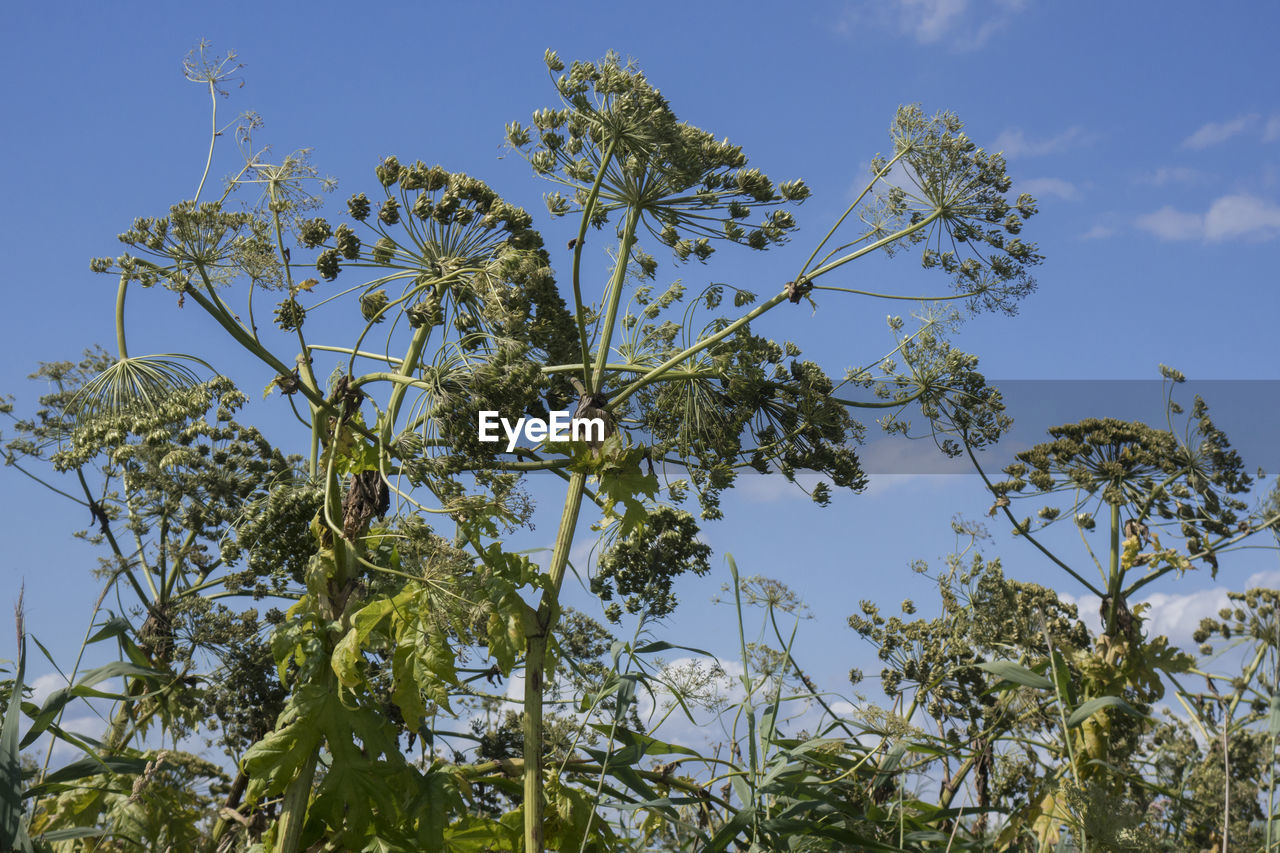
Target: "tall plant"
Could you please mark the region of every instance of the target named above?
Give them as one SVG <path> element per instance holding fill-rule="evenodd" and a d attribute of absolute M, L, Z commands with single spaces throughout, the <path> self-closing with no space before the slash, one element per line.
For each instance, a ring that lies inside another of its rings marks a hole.
<path fill-rule="evenodd" d="M 866 187 L 798 265 L 790 282 L 758 283 L 764 298 L 740 286 L 711 285 L 690 301 L 679 283 L 655 294 L 659 246 L 678 262 L 707 261 L 724 244 L 758 251 L 787 242 L 797 226 L 789 207 L 810 196 L 803 181 L 775 182 L 749 164 L 741 148 L 682 121 L 640 71 L 616 57 L 566 65 L 550 51 L 545 58 L 560 103 L 507 126 L 507 143 L 556 188 L 546 196 L 549 214 L 577 218 L 564 289 L 552 278 L 552 257 L 527 214 L 474 177 L 389 156 L 376 167 L 376 185 L 347 199 L 345 222 L 314 215 L 313 170 L 301 155 L 273 165 L 253 153 L 231 185 L 260 191 L 257 203 L 235 212 L 223 201 L 182 201 L 161 217 L 139 219 L 121 236 L 126 252 L 93 268 L 119 276 L 120 355 L 82 397 L 80 430 L 125 412 L 153 411 L 188 383 L 174 358 L 129 357 L 124 347 L 124 292 L 135 286 L 164 288 L 213 319 L 237 347 L 266 365 L 309 434 L 308 483 L 282 483 L 272 496 L 320 491 L 302 578 L 307 590 L 273 632 L 274 656 L 291 693 L 275 728 L 244 757 L 250 800 L 281 796 L 273 844 L 289 853 L 324 836 L 351 848 L 377 837 L 435 850 L 466 829 L 448 818 L 466 787 L 456 771 L 406 763 L 385 708 L 387 695 L 410 731 L 426 731 L 461 686 L 455 656 L 462 645 L 481 646 L 502 676 L 523 664 L 522 836 L 530 853 L 583 823 L 572 816 L 575 801 L 543 765 L 544 677 L 556 655 L 563 584 L 585 501 L 597 506 L 606 540 L 595 589 L 635 612 L 669 613 L 675 577 L 707 567 L 694 516 L 679 506 L 691 490 L 707 519 L 720 516 L 719 497 L 741 471 L 818 472 L 834 486 L 858 490 L 867 482 L 854 448 L 863 431 L 850 410 L 921 407 L 931 419 L 944 410 L 962 421 L 968 442 L 994 441 L 1005 425 L 996 391 L 986 387 L 972 357 L 949 347 L 936 313 L 869 367 L 832 378 L 795 346 L 755 335 L 752 325 L 765 315 L 833 294 L 930 300 L 850 286 L 848 265 L 873 253 L 915 247 L 924 266 L 947 274 L 953 290 L 935 298 L 961 300 L 974 310 L 1010 311 L 1035 286 L 1029 271 L 1041 258 L 1018 234 L 1036 206 L 1026 194 L 1012 198 L 1003 158 L 974 145 L 955 116 L 902 107 L 891 124 L 889 153 L 874 158 Z M 532 471 L 550 471 L 566 480 L 565 499 L 547 567 L 504 547 L 504 531 L 528 521 L 533 507 L 519 484 Z M 541 416 L 565 408 L 608 425 L 604 441 L 480 441 L 479 412 Z M 326 308 L 343 312 L 357 331 L 339 342 L 316 342 L 312 317 Z M 609 235 L 612 273 L 599 283 L 586 274 L 584 256 L 599 234 Z M 191 66 L 215 96 L 227 66 L 209 59 Z M 337 360 L 327 383 L 318 367 L 322 357 Z M 663 486 L 657 468 L 684 476 Z M 429 523 L 453 525 L 452 536 L 438 535 Z M 270 330 L 262 299 L 275 300 Z M 547 785 L 557 792 L 549 815 Z"/>
<path fill-rule="evenodd" d="M 1153 790 L 1138 772 L 1136 757 L 1154 723 L 1148 714 L 1172 682 L 1182 702 L 1194 698 L 1179 682 L 1185 673 L 1196 672 L 1194 658 L 1172 646 L 1166 636 L 1151 636 L 1143 630 L 1149 605 L 1135 601 L 1140 592 L 1159 581 L 1204 567 L 1217 576 L 1220 556 L 1280 524 L 1274 505 L 1251 510 L 1246 499 L 1254 483 L 1223 431 L 1216 426 L 1203 399 L 1197 397 L 1188 413 L 1173 398 L 1173 389 L 1185 379 L 1180 372 L 1164 367 L 1167 418 L 1163 428 L 1111 418 L 1093 418 L 1050 428 L 1050 440 L 1018 454 L 1001 482 L 990 479 L 969 446 L 969 456 L 995 498 L 990 515 L 1004 514 L 1018 535 L 1100 601 L 1100 630 L 1088 649 L 1045 626 L 1043 647 L 1020 650 L 1035 669 L 1003 666 L 991 669 L 1007 686 L 1030 685 L 1052 691 L 1060 710 L 1059 771 L 1044 777 L 1011 829 L 1033 823 L 1042 843 L 1056 839 L 1060 824 L 1075 825 L 1083 845 L 1111 836 L 1119 810 L 1114 798 L 1127 791 L 1139 802 L 1151 800 Z M 1060 522 L 1077 526 L 1085 549 L 1078 558 L 1048 546 L 1041 530 Z M 1038 503 L 1037 521 L 1013 513 L 1018 501 Z M 1105 536 L 1100 544 L 1090 538 L 1095 529 Z M 1090 581 L 1090 563 L 1099 577 Z M 1257 662 L 1245 674 L 1251 681 Z"/>

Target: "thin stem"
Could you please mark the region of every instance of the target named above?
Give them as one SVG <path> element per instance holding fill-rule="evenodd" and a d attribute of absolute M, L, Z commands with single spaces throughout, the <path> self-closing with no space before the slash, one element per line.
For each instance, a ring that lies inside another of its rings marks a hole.
<path fill-rule="evenodd" d="M 812 280 L 859 258 L 895 242 L 911 234 L 928 227 L 942 215 L 942 210 L 935 209 L 918 222 L 874 242 L 843 257 L 825 264 L 806 276 L 807 280 Z"/>
<path fill-rule="evenodd" d="M 754 808 L 757 795 L 756 790 L 758 779 L 758 756 L 756 742 L 754 707 L 752 700 L 754 689 L 750 673 L 750 659 L 747 652 L 742 614 L 741 591 L 738 568 L 732 554 L 726 554 L 726 559 L 729 565 L 733 587 L 737 619 L 739 647 L 743 670 L 741 678 L 745 693 L 742 705 L 746 713 L 748 730 L 748 752 L 749 772 L 747 779 L 752 801 L 750 805 Z M 755 821 L 753 818 L 753 835 Z M 743 803 L 744 808 L 749 804 Z"/>
<path fill-rule="evenodd" d="M 819 286 L 815 285 L 813 290 L 840 292 L 883 299 L 899 300 L 919 302 L 937 302 L 970 298 L 974 296 L 976 292 L 967 292 L 956 294 L 949 294 L 941 296 L 913 296 L 894 294 L 889 294 L 863 290 L 826 285 Z"/>
<path fill-rule="evenodd" d="M 585 310 L 582 294 L 580 273 L 581 259 L 587 230 L 595 208 L 608 165 L 612 159 L 618 139 L 614 137 L 609 142 L 597 172 L 595 180 L 584 205 L 578 235 L 575 242 L 572 272 L 572 283 L 582 361 L 581 369 L 583 382 L 588 386 L 588 394 L 598 390 L 589 384 L 588 366 L 590 362 L 589 346 L 586 333 Z M 619 262 L 624 268 L 629 252 L 629 247 L 627 253 L 619 255 Z"/>
<path fill-rule="evenodd" d="M 874 187 L 876 183 L 886 176 L 897 161 L 907 154 L 910 149 L 905 148 L 901 151 L 880 170 L 876 174 L 830 229 L 825 237 L 817 245 L 801 269 L 801 276 L 819 253 L 847 218 L 858 206 L 866 196 Z"/>
<path fill-rule="evenodd" d="M 609 409 L 614 410 L 629 397 L 656 378 L 685 360 L 731 335 L 750 322 L 790 298 L 789 291 L 784 290 L 716 333 L 701 339 L 680 353 L 667 360 L 627 386 L 610 400 Z M 804 278 L 811 280 L 875 250 L 891 244 L 929 225 L 941 215 L 937 210 L 918 222 L 842 258 L 824 265 Z"/>
<path fill-rule="evenodd" d="M 96 616 L 107 593 L 114 584 L 114 579 L 110 579 L 104 586 L 95 603 L 70 675 L 67 680 L 69 686 L 74 685 L 94 623 Z M 47 773 L 56 738 L 50 737 L 49 742 L 37 782 L 43 783 Z M 65 703 L 59 710 L 51 726 L 56 727 L 61 723 L 66 707 Z"/>
<path fill-rule="evenodd" d="M 345 347 L 332 346 L 316 344 L 307 344 L 307 350 L 333 352 L 371 359 L 388 363 L 391 367 L 399 367 L 401 362 L 381 354 L 368 352 Z"/>
<path fill-rule="evenodd" d="M 207 178 L 211 168 L 212 159 L 217 139 L 220 134 L 217 127 L 217 93 L 215 81 L 211 78 L 208 82 L 212 106 L 211 111 L 211 137 L 205 167 L 194 197 L 193 201 L 198 202 Z"/>
<path fill-rule="evenodd" d="M 1223 765 L 1224 778 L 1223 801 L 1223 818 L 1222 853 L 1229 853 L 1230 813 L 1230 772 L 1229 749 L 1229 735 L 1231 712 L 1228 708 L 1222 731 Z"/>
<path fill-rule="evenodd" d="M 1003 511 L 1020 535 L 1028 541 L 1044 555 L 1079 582 L 1089 591 L 1101 598 L 1105 594 L 1055 555 L 1030 534 L 1029 530 L 1023 531 L 1019 523 L 1010 510 L 1008 506 L 1003 506 Z M 975 468 L 989 490 L 994 495 L 995 491 L 992 483 L 978 462 L 966 435 L 962 431 L 961 438 L 967 454 Z"/>

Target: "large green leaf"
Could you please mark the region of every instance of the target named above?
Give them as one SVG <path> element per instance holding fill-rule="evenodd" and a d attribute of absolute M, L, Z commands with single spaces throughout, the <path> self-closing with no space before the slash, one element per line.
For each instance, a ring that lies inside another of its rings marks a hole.
<path fill-rule="evenodd" d="M 24 798 L 33 798 L 64 789 L 67 783 L 106 773 L 137 775 L 145 771 L 148 762 L 146 758 L 126 756 L 106 756 L 88 755 L 62 767 L 46 775 L 41 783 L 30 787 L 24 792 Z"/>
<path fill-rule="evenodd" d="M 124 661 L 116 661 L 89 671 L 74 684 L 51 692 L 37 712 L 33 712 L 33 721 L 21 744 L 21 748 L 26 748 L 47 730 L 64 707 L 75 698 L 102 698 L 114 700 L 134 700 L 154 695 L 155 692 L 130 695 L 108 691 L 95 690 L 93 686 L 105 680 L 118 677 L 134 677 L 153 681 L 165 677 L 165 673 Z M 31 704 L 27 702 L 27 707 L 32 708 Z"/>
<path fill-rule="evenodd" d="M 1025 686 L 1048 690 L 1052 689 L 1053 685 L 1048 679 L 1032 670 L 1011 661 L 998 660 L 976 664 L 978 668 L 991 673 L 1004 681 Z"/>
<path fill-rule="evenodd" d="M 338 703 L 336 694 L 319 685 L 304 685 L 296 690 L 278 719 L 276 729 L 249 749 L 244 758 L 243 765 L 251 780 L 248 793 L 250 799 L 280 794 L 297 775 L 321 743 L 326 720 L 332 715 Z"/>
<path fill-rule="evenodd" d="M 687 747 L 662 741 L 656 738 L 620 727 L 591 723 L 591 728 L 623 744 L 625 748 L 611 753 L 607 758 L 610 763 L 634 764 L 647 755 L 679 754 L 697 756 L 697 751 Z"/>
<path fill-rule="evenodd" d="M 1068 728 L 1078 725 L 1099 711 L 1105 708 L 1114 708 L 1122 713 L 1139 718 L 1145 718 L 1149 716 L 1139 711 L 1119 697 L 1115 696 L 1102 696 L 1086 701 L 1073 711 L 1067 721 Z"/>

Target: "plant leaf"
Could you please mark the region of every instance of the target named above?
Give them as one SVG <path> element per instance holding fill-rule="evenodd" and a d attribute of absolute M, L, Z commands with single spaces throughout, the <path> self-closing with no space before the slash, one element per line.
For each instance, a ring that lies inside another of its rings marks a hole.
<path fill-rule="evenodd" d="M 1115 696 L 1103 696 L 1091 699 L 1081 704 L 1069 717 L 1067 721 L 1068 727 L 1074 727 L 1104 708 L 1112 707 L 1123 713 L 1140 718 L 1145 718 L 1149 716 L 1139 711 L 1119 697 Z"/>
<path fill-rule="evenodd" d="M 1048 679 L 1025 667 L 1011 661 L 998 660 L 977 664 L 978 668 L 993 674 L 1005 681 L 1025 686 L 1048 690 L 1053 688 L 1053 685 Z"/>

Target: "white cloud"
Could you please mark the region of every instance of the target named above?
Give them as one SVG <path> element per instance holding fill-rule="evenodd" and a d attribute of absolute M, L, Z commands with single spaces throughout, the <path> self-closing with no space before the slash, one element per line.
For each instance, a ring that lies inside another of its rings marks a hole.
<path fill-rule="evenodd" d="M 1011 158 L 1023 156 L 1040 156 L 1061 153 L 1071 148 L 1089 144 L 1095 137 L 1080 126 L 1072 126 L 1058 135 L 1044 139 L 1029 139 L 1021 128 L 1007 128 L 998 135 L 993 147 Z"/>
<path fill-rule="evenodd" d="M 836 31 L 846 35 L 863 26 L 890 31 L 913 39 L 921 45 L 942 44 L 954 50 L 975 50 L 985 45 L 991 37 L 1005 28 L 1026 5 L 1024 0 L 891 0 L 880 4 L 849 4 L 835 27 Z"/>
<path fill-rule="evenodd" d="M 94 738 L 101 738 L 106 732 L 108 724 L 104 717 L 90 714 L 75 716 L 64 716 L 59 724 L 63 730 L 78 735 Z M 84 753 L 76 746 L 62 739 L 54 739 L 50 767 L 55 769 L 64 764 L 82 757 Z M 46 732 L 34 741 L 26 750 L 26 754 L 39 759 L 42 763 L 53 734 Z M 59 678 L 60 683 L 65 685 L 65 681 Z"/>
<path fill-rule="evenodd" d="M 965 11 L 968 4 L 966 0 L 898 0 L 903 26 L 911 32 L 919 42 L 924 44 L 937 42 L 942 39 Z"/>
<path fill-rule="evenodd" d="M 1224 142 L 1248 129 L 1258 120 L 1259 116 L 1255 114 L 1247 114 L 1224 122 L 1209 122 L 1200 127 L 1186 139 L 1182 143 L 1183 147 L 1198 150 L 1204 149 Z"/>
<path fill-rule="evenodd" d="M 1138 216 L 1135 223 L 1139 229 L 1146 231 L 1164 240 L 1185 240 L 1196 239 L 1204 235 L 1204 218 L 1197 214 L 1181 212 L 1169 206 L 1165 206 L 1158 211 Z"/>
<path fill-rule="evenodd" d="M 1234 194 L 1221 197 L 1213 202 L 1205 214 L 1189 213 L 1166 206 L 1155 212 L 1138 216 L 1135 222 L 1138 228 L 1165 240 L 1203 240 L 1214 242 L 1236 239 L 1260 241 L 1272 239 L 1280 233 L 1280 206 L 1248 194 Z"/>
<path fill-rule="evenodd" d="M 1240 194 L 1222 197 L 1214 202 L 1205 216 L 1205 235 L 1208 240 L 1217 241 L 1235 238 L 1270 239 L 1280 230 L 1280 207 L 1253 196 Z"/>
<path fill-rule="evenodd" d="M 1191 637 L 1203 618 L 1214 617 L 1230 602 L 1227 596 L 1229 587 L 1224 586 L 1183 593 L 1153 593 L 1140 601 L 1150 606 L 1143 614 L 1143 631 L 1150 637 L 1165 635 L 1174 645 L 1193 652 L 1196 646 Z M 1060 593 L 1061 600 L 1077 605 L 1080 619 L 1095 633 L 1100 630 L 1100 599 L 1092 595 L 1075 596 Z M 1239 589 L 1246 590 L 1259 587 L 1276 588 L 1280 585 L 1280 571 L 1254 573 Z"/>
<path fill-rule="evenodd" d="M 1097 224 L 1084 233 L 1080 235 L 1079 239 L 1084 240 L 1089 240 L 1104 239 L 1113 236 L 1117 233 L 1116 229 L 1101 224 Z"/>
<path fill-rule="evenodd" d="M 1176 183 L 1183 183 L 1188 184 L 1201 182 L 1206 178 L 1205 174 L 1197 170 L 1185 167 L 1160 167 L 1149 173 L 1143 175 L 1138 178 L 1138 182 L 1158 187 Z"/>
<path fill-rule="evenodd" d="M 1263 141 L 1268 143 L 1280 140 L 1280 114 L 1269 117 L 1265 126 L 1263 134 Z"/>
<path fill-rule="evenodd" d="M 59 673 L 53 672 L 40 675 L 28 684 L 33 691 L 30 701 L 38 705 L 42 704 L 52 692 L 63 687 L 67 686 L 67 680 Z"/>
<path fill-rule="evenodd" d="M 1019 190 L 1027 192 L 1036 197 L 1053 196 L 1066 200 L 1072 200 L 1080 198 L 1080 192 L 1074 184 L 1059 178 L 1046 177 L 1026 180 L 1020 183 Z"/>

